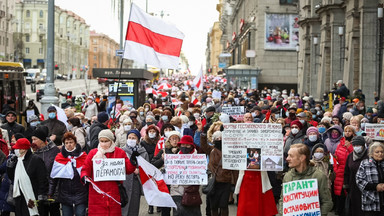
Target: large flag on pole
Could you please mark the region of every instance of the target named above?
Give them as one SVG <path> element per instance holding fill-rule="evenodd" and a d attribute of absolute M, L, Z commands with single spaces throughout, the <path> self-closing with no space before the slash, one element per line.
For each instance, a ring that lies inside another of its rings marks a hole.
<path fill-rule="evenodd" d="M 203 90 L 203 69 L 202 66 L 198 75 L 197 75 L 193 81 L 193 83 L 196 87 L 197 90 Z"/>
<path fill-rule="evenodd" d="M 170 194 L 166 184 L 163 179 L 163 175 L 160 170 L 155 167 L 140 156 L 136 158 L 139 166 L 140 178 L 145 198 L 149 206 L 150 205 L 162 207 L 172 207 L 177 208 L 177 207 Z"/>
<path fill-rule="evenodd" d="M 132 3 L 131 6 L 130 18 L 128 24 L 123 58 L 134 60 L 160 68 L 177 68 L 179 63 L 179 58 L 183 40 L 184 34 L 174 26 L 163 21 L 146 13 L 136 5 Z"/>

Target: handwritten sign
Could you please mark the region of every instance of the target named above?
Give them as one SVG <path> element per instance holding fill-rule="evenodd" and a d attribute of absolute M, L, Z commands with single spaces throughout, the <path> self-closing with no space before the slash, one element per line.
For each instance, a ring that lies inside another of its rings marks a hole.
<path fill-rule="evenodd" d="M 233 170 L 267 171 L 283 171 L 283 141 L 282 128 L 281 124 L 276 124 L 236 123 L 225 123 L 222 139 L 223 168 Z"/>
<path fill-rule="evenodd" d="M 94 159 L 93 162 L 93 167 L 94 181 L 122 181 L 126 180 L 125 163 L 125 162 L 124 158 L 108 158 L 104 159 Z"/>
<path fill-rule="evenodd" d="M 230 107 L 222 107 L 222 112 L 226 114 L 231 116 L 238 121 L 242 121 L 244 116 L 245 112 L 244 106 L 234 106 Z"/>
<path fill-rule="evenodd" d="M 365 128 L 366 136 L 367 136 L 374 140 L 380 140 L 380 141 L 384 140 L 384 124 L 366 124 Z"/>
<path fill-rule="evenodd" d="M 317 179 L 308 179 L 306 180 L 300 180 L 288 182 L 283 184 L 283 212 L 282 212 L 284 216 L 309 215 L 316 215 L 321 216 L 320 208 L 318 186 Z"/>
<path fill-rule="evenodd" d="M 166 184 L 175 185 L 207 185 L 207 160 L 205 154 L 165 154 L 164 159 L 164 166 L 166 171 L 164 175 L 164 179 Z"/>

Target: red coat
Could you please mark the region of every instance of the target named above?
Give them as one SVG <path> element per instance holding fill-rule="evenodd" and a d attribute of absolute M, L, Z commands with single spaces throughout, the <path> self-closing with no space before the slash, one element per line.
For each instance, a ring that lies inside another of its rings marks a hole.
<path fill-rule="evenodd" d="M 94 190 L 91 184 L 89 184 L 88 206 L 89 210 L 89 215 L 96 216 L 110 216 L 121 215 L 121 206 L 119 205 L 109 197 L 101 195 Z M 120 201 L 120 196 L 117 183 L 116 181 L 103 181 L 101 182 L 95 182 L 100 189 L 113 197 L 118 201 Z M 124 150 L 123 150 L 115 146 L 115 151 L 111 153 L 107 153 L 104 155 L 108 158 L 125 158 L 126 172 L 127 175 L 132 173 L 136 169 L 130 162 Z M 81 171 L 81 178 L 87 176 L 93 179 L 93 164 L 92 160 L 93 156 L 97 153 L 98 149 L 91 149 L 84 163 L 83 167 Z"/>
<path fill-rule="evenodd" d="M 340 142 L 336 149 L 335 154 L 335 158 L 337 162 L 337 163 L 334 164 L 334 170 L 336 177 L 334 181 L 334 194 L 340 196 L 341 194 L 342 189 L 344 180 L 344 172 L 347 159 L 348 155 L 353 151 L 353 147 L 351 143 L 347 148 L 345 145 L 345 139 L 344 137 L 340 139 Z"/>

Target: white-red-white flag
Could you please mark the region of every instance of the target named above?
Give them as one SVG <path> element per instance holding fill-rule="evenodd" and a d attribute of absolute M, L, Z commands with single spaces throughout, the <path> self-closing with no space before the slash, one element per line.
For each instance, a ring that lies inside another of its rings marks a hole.
<path fill-rule="evenodd" d="M 132 3 L 131 6 L 130 18 L 128 24 L 123 58 L 134 60 L 160 68 L 177 68 L 179 63 L 179 58 L 181 50 L 184 34 L 174 26 L 163 21 L 146 13 L 136 5 Z"/>
<path fill-rule="evenodd" d="M 202 66 L 198 75 L 197 75 L 193 81 L 193 83 L 195 86 L 197 90 L 203 90 L 203 81 L 204 83 L 203 76 L 203 70 Z"/>
<path fill-rule="evenodd" d="M 138 156 L 137 161 L 139 166 L 140 178 L 145 198 L 149 206 L 150 205 L 162 207 L 170 207 L 177 208 L 177 207 L 170 194 L 166 184 L 163 179 L 163 175 L 160 170 L 155 167 L 140 156 Z"/>

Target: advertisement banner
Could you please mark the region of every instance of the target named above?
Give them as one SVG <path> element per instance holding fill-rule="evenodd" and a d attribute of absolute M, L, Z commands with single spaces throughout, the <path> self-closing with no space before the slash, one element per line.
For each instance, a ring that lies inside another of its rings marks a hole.
<path fill-rule="evenodd" d="M 242 121 L 244 116 L 245 112 L 244 106 L 233 106 L 229 107 L 227 106 L 223 106 L 222 109 L 222 113 L 224 113 L 231 116 L 238 121 Z"/>
<path fill-rule="evenodd" d="M 261 171 L 283 171 L 283 141 L 282 128 L 281 124 L 235 123 L 226 123 L 224 126 L 224 130 L 222 136 L 222 147 L 223 161 L 222 159 L 223 169 L 238 170 Z"/>
<path fill-rule="evenodd" d="M 165 167 L 164 181 L 169 185 L 207 185 L 207 159 L 205 154 L 164 154 L 164 169 Z"/>
<path fill-rule="evenodd" d="M 283 215 L 286 216 L 309 215 L 321 215 L 320 208 L 319 198 L 318 187 L 317 179 L 308 179 L 304 180 L 300 180 L 288 182 L 283 184 Z"/>
<path fill-rule="evenodd" d="M 383 141 L 384 139 L 384 124 L 366 124 L 365 129 L 366 136 L 374 140 Z"/>
<path fill-rule="evenodd" d="M 298 23 L 299 19 L 297 14 L 279 14 L 267 13 L 265 16 L 265 49 L 274 50 L 295 50 L 298 43 L 299 37 L 299 27 Z"/>
<path fill-rule="evenodd" d="M 123 158 L 104 158 L 102 159 L 94 159 L 93 162 L 93 174 L 94 174 L 93 178 L 95 182 L 100 181 L 122 181 L 126 180 L 125 163 L 125 159 Z"/>

